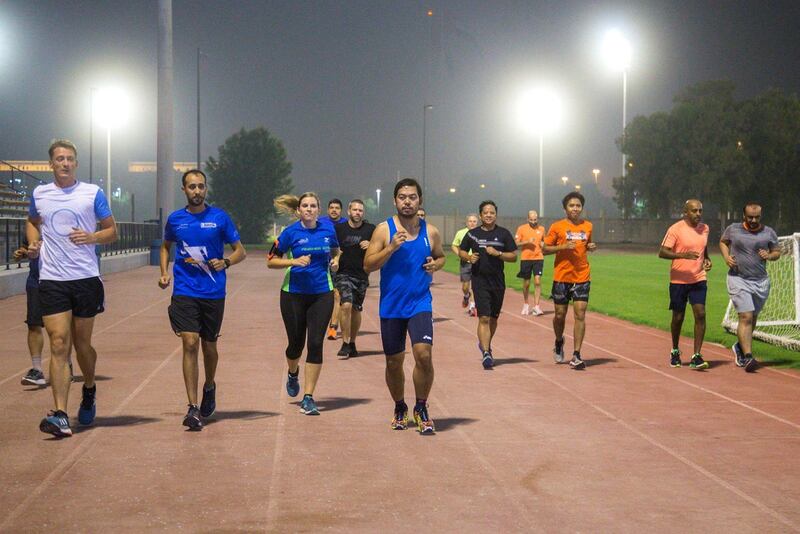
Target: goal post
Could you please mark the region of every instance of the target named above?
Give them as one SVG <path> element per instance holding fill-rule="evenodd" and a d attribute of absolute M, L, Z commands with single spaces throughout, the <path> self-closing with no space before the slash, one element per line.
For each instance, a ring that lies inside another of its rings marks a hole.
<path fill-rule="evenodd" d="M 800 352 L 800 232 L 778 238 L 782 256 L 778 260 L 767 262 L 767 269 L 771 282 L 771 292 L 766 304 L 759 314 L 757 325 L 752 337 L 769 343 Z M 738 326 L 738 316 L 730 300 L 721 325 L 728 331 L 735 334 Z"/>

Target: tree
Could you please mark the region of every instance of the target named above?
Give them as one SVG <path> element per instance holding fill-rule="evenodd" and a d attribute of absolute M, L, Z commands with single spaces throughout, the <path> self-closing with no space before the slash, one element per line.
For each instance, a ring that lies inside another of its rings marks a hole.
<path fill-rule="evenodd" d="M 260 127 L 249 131 L 243 128 L 237 133 L 228 138 L 219 149 L 218 159 L 210 157 L 206 163 L 209 176 L 210 199 L 216 205 L 226 210 L 239 228 L 242 241 L 248 243 L 260 243 L 264 241 L 267 224 L 271 221 L 275 214 L 273 200 L 277 196 L 290 191 L 293 186 L 290 176 L 292 165 L 287 159 L 286 152 L 280 140 L 272 136 L 266 129 Z"/>

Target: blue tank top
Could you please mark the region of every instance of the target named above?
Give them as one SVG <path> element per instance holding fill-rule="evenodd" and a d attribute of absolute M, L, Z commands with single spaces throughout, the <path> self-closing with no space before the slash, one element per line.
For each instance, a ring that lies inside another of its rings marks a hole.
<path fill-rule="evenodd" d="M 428 236 L 426 223 L 424 219 L 420 219 L 420 226 L 417 238 L 406 242 L 391 255 L 389 259 L 381 268 L 379 314 L 381 318 L 399 318 L 406 319 L 422 312 L 432 312 L 432 297 L 429 289 L 433 276 L 422 268 L 431 254 L 431 248 Z M 389 241 L 398 232 L 392 216 L 387 220 L 389 231 Z"/>

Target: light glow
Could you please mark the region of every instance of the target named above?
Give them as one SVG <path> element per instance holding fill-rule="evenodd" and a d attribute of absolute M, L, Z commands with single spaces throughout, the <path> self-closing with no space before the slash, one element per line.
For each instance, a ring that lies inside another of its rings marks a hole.
<path fill-rule="evenodd" d="M 561 122 L 562 116 L 562 109 L 561 100 L 553 89 L 543 86 L 539 86 L 522 92 L 517 100 L 515 113 L 521 127 L 528 132 L 538 135 L 543 135 L 557 129 Z"/>
<path fill-rule="evenodd" d="M 626 71 L 630 68 L 631 62 L 631 54 L 632 54 L 630 42 L 624 37 L 620 31 L 614 29 L 606 33 L 603 42 L 603 55 L 608 66 L 615 71 Z"/>

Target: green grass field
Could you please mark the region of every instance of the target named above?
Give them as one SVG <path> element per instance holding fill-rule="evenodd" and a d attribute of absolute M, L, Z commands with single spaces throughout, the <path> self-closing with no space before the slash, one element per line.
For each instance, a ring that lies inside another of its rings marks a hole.
<path fill-rule="evenodd" d="M 592 284 L 589 310 L 669 331 L 671 313 L 668 309 L 669 261 L 658 258 L 655 251 L 649 253 L 607 250 L 600 250 L 590 256 L 592 275 Z M 735 336 L 729 334 L 722 328 L 721 323 L 728 301 L 726 286 L 726 270 L 721 256 L 716 255 L 711 257 L 714 265 L 709 274 L 709 287 L 706 307 L 707 313 L 706 341 L 717 342 L 729 347 L 735 342 Z M 753 349 L 757 359 L 779 366 L 800 369 L 800 353 L 755 341 Z M 542 286 L 543 298 L 549 295 L 552 282 L 552 257 L 546 257 Z M 521 292 L 521 280 L 515 277 L 519 266 L 507 264 L 505 269 L 507 286 Z M 682 334 L 691 337 L 693 326 L 692 312 L 688 308 Z M 458 274 L 458 258 L 454 255 L 448 254 L 445 270 Z M 505 302 L 508 311 L 516 313 L 522 298 L 517 303 Z M 665 347 L 666 355 L 669 347 Z"/>

